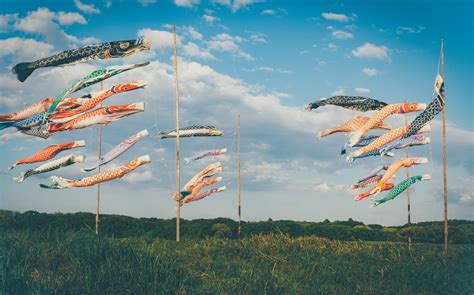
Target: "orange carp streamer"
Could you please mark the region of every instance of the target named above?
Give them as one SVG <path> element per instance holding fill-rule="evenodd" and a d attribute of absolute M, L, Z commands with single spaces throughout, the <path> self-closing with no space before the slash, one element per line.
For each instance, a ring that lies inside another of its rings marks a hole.
<path fill-rule="evenodd" d="M 359 201 L 370 196 L 374 194 L 373 190 L 371 188 L 369 191 L 362 193 L 358 195 L 354 198 L 355 201 Z M 392 189 L 395 185 L 396 184 L 390 183 L 387 183 L 383 184 L 381 191 L 384 191 Z"/>
<path fill-rule="evenodd" d="M 349 132 L 356 131 L 363 127 L 370 119 L 370 117 L 358 116 L 355 117 L 345 122 L 338 126 L 331 128 L 325 130 L 319 133 L 319 138 L 325 137 L 334 133 L 343 132 Z M 390 126 L 384 124 L 383 120 L 373 126 L 371 129 L 382 129 L 389 130 Z"/>

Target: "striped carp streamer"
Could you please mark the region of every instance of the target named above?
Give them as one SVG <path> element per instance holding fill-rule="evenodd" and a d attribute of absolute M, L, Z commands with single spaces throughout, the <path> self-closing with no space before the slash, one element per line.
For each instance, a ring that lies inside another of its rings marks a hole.
<path fill-rule="evenodd" d="M 356 159 L 370 157 L 381 156 L 381 150 L 377 149 L 378 150 L 374 150 L 367 153 L 362 154 L 358 156 L 354 156 L 350 157 L 348 161 L 351 166 Z M 393 158 L 394 157 L 394 153 L 388 152 L 384 154 L 384 156 Z"/>
<path fill-rule="evenodd" d="M 381 148 L 385 145 L 393 141 L 402 137 L 406 133 L 410 126 L 406 125 L 405 126 L 392 130 L 384 134 L 376 139 L 368 145 L 357 150 L 348 155 L 346 159 L 348 162 L 352 162 L 354 158 L 360 157 L 361 155 L 369 153 L 373 151 Z M 426 125 L 417 132 L 422 133 L 430 132 L 430 126 Z"/>
<path fill-rule="evenodd" d="M 213 194 L 221 192 L 226 190 L 226 186 L 220 186 L 222 187 L 213 188 L 200 193 L 191 199 L 188 200 L 188 202 L 192 202 L 200 200 L 205 198 Z"/>
<path fill-rule="evenodd" d="M 49 138 L 51 135 L 48 131 L 47 127 L 39 127 L 37 128 L 32 128 L 24 130 L 20 130 L 20 132 L 26 135 L 34 136 L 37 137 L 45 139 Z"/>
<path fill-rule="evenodd" d="M 208 186 L 221 181 L 223 177 L 215 177 L 217 178 L 212 178 L 206 179 L 200 182 L 194 187 L 189 191 L 181 191 L 180 194 L 179 206 L 182 206 L 197 197 L 202 189 L 206 186 Z"/>
<path fill-rule="evenodd" d="M 55 98 L 46 98 L 38 102 L 28 106 L 22 110 L 9 114 L 0 114 L 0 121 L 20 121 L 47 111 L 49 107 L 53 104 Z M 81 106 L 87 99 L 81 98 L 64 98 L 58 106 L 58 109 L 62 110 L 71 109 Z"/>
<path fill-rule="evenodd" d="M 179 137 L 200 137 L 219 136 L 223 136 L 224 132 L 220 130 L 213 126 L 212 126 L 193 125 L 193 126 L 182 128 L 179 129 Z M 176 131 L 174 130 L 172 131 L 164 132 L 160 132 L 157 137 L 158 139 L 169 138 L 175 138 L 176 136 Z"/>
<path fill-rule="evenodd" d="M 364 112 L 374 110 L 379 110 L 383 108 L 383 107 L 387 105 L 386 103 L 375 99 L 358 96 L 334 96 L 329 98 L 316 101 L 308 104 L 305 108 L 305 110 L 310 111 L 317 108 L 321 106 L 329 105 L 333 105 L 342 107 L 347 109 Z"/>
<path fill-rule="evenodd" d="M 349 141 L 349 146 L 352 147 L 360 140 L 362 136 L 379 124 L 383 122 L 384 119 L 391 115 L 396 114 L 411 113 L 409 112 L 421 111 L 426 109 L 426 104 L 422 103 L 403 103 L 399 104 L 394 104 L 388 105 L 384 107 L 380 110 L 372 117 L 359 129 L 353 133 Z"/>
<path fill-rule="evenodd" d="M 12 72 L 16 75 L 19 81 L 24 82 L 31 74 L 35 70 L 39 68 L 57 66 L 62 66 L 84 62 L 102 59 L 119 58 L 128 56 L 141 51 L 150 49 L 151 43 L 144 39 L 138 39 L 134 40 L 130 40 L 116 41 L 92 45 L 86 46 L 78 49 L 74 49 L 61 52 L 55 55 L 32 62 L 24 62 L 17 64 L 12 68 Z"/>
<path fill-rule="evenodd" d="M 148 163 L 151 161 L 149 155 L 145 155 L 135 159 L 128 163 L 114 170 L 99 173 L 92 176 L 88 177 L 78 180 L 71 180 L 56 176 L 51 177 L 52 184 L 50 185 L 40 184 L 40 187 L 50 189 L 64 189 L 74 187 L 83 187 L 92 186 L 96 184 L 106 182 L 115 179 L 120 178 L 129 173 L 133 171 L 140 166 Z"/>
<path fill-rule="evenodd" d="M 407 158 L 399 160 L 391 164 L 381 179 L 380 179 L 375 188 L 371 189 L 373 190 L 372 194 L 377 194 L 382 191 L 383 184 L 393 177 L 398 170 L 403 167 L 410 167 L 413 165 L 425 164 L 428 163 L 428 159 L 423 157 L 420 157 L 416 158 Z"/>
<path fill-rule="evenodd" d="M 59 168 L 69 166 L 75 163 L 81 163 L 85 161 L 85 155 L 76 155 L 73 154 L 45 163 L 35 168 L 27 170 L 27 171 L 22 173 L 17 177 L 13 179 L 21 182 L 28 177 L 37 174 L 39 174 L 59 169 Z"/>
<path fill-rule="evenodd" d="M 389 144 L 385 147 L 380 150 L 383 157 L 386 154 L 390 151 L 395 149 L 399 149 L 411 146 L 424 145 L 428 144 L 430 143 L 430 139 L 429 137 L 425 137 L 421 135 L 415 135 L 407 138 L 403 138 Z"/>
<path fill-rule="evenodd" d="M 192 162 L 193 161 L 199 160 L 205 158 L 205 157 L 222 155 L 226 153 L 227 151 L 227 149 L 225 148 L 223 149 L 217 149 L 204 151 L 192 157 L 186 158 L 184 158 L 185 163 L 188 164 Z"/>
<path fill-rule="evenodd" d="M 378 175 L 381 172 L 387 170 L 389 166 L 387 165 L 378 165 L 380 166 L 376 166 L 369 174 L 362 178 L 358 181 L 359 183 L 373 177 L 374 176 Z"/>
<path fill-rule="evenodd" d="M 382 179 L 382 175 L 375 175 L 373 176 L 368 178 L 360 181 L 355 185 L 351 185 L 350 188 L 350 189 L 355 190 L 353 189 L 358 189 L 366 187 L 372 184 L 376 183 Z"/>
<path fill-rule="evenodd" d="M 62 92 L 54 101 L 48 109 L 45 114 L 45 118 L 48 118 L 53 112 L 64 97 L 69 94 L 85 88 L 94 84 L 102 81 L 119 74 L 137 68 L 146 66 L 150 64 L 148 61 L 147 63 L 126 65 L 108 69 L 95 70 L 85 77 L 79 80 L 67 89 Z"/>
<path fill-rule="evenodd" d="M 374 194 L 375 193 L 371 190 L 368 191 L 360 194 L 355 197 L 354 198 L 355 201 L 359 201 L 370 196 Z M 392 189 L 395 185 L 392 183 L 385 183 L 382 187 L 381 191 L 384 191 Z"/>
<path fill-rule="evenodd" d="M 216 163 L 211 164 L 202 170 L 192 178 L 189 182 L 185 184 L 181 190 L 184 191 L 191 191 L 198 183 L 203 181 L 203 179 L 210 177 L 214 175 L 223 171 L 223 167 L 221 163 L 220 162 L 216 162 Z"/>
<path fill-rule="evenodd" d="M 83 113 L 92 109 L 98 105 L 106 99 L 116 94 L 131 91 L 142 88 L 146 87 L 147 83 L 146 81 L 131 81 L 133 82 L 124 83 L 115 85 L 109 89 L 104 90 L 95 95 L 86 102 L 79 107 L 74 109 L 68 110 L 63 110 L 52 114 L 49 119 L 51 122 L 58 123 L 63 123 L 67 121 L 71 120 L 75 118 Z"/>
<path fill-rule="evenodd" d="M 355 147 L 362 147 L 366 146 L 371 143 L 380 136 L 378 135 L 366 135 L 368 136 L 363 136 L 358 143 L 353 146 Z M 345 155 L 347 151 L 348 146 L 348 142 L 346 142 L 344 146 L 341 149 L 341 156 Z"/>
<path fill-rule="evenodd" d="M 104 107 L 82 114 L 74 119 L 65 123 L 49 124 L 48 129 L 49 133 L 59 132 L 76 129 L 80 129 L 85 128 L 92 125 L 99 124 L 104 125 L 117 120 L 123 117 L 135 114 L 144 111 L 144 102 L 138 102 L 140 103 L 135 103 L 123 105 Z"/>
<path fill-rule="evenodd" d="M 370 119 L 370 117 L 357 116 L 335 127 L 327 129 L 319 133 L 318 135 L 320 138 L 325 137 L 332 134 L 340 132 L 350 132 L 358 130 L 364 126 Z M 382 129 L 389 130 L 391 126 L 385 125 L 383 121 L 381 121 L 374 125 L 371 129 Z"/>
<path fill-rule="evenodd" d="M 370 207 L 372 208 L 393 199 L 399 195 L 403 192 L 409 187 L 418 181 L 423 181 L 430 180 L 430 175 L 420 175 L 416 176 L 413 176 L 409 178 L 404 180 L 398 184 L 388 192 L 388 193 L 383 199 L 375 200 L 373 202 Z"/>
<path fill-rule="evenodd" d="M 115 159 L 125 152 L 138 142 L 141 138 L 149 135 L 148 130 L 145 129 L 137 133 L 126 139 L 107 153 L 99 160 L 93 163 L 91 167 L 81 169 L 81 171 L 86 172 L 92 171 L 101 166 L 106 164 Z"/>
<path fill-rule="evenodd" d="M 86 146 L 84 140 L 79 141 L 74 141 L 56 145 L 51 145 L 39 151 L 33 155 L 22 159 L 17 161 L 8 168 L 11 169 L 15 168 L 17 165 L 33 163 L 46 161 L 55 157 L 59 153 L 63 151 Z"/>

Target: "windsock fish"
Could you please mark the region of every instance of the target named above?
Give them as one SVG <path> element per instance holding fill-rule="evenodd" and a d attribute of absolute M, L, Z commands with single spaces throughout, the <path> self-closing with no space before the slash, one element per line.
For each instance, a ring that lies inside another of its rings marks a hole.
<path fill-rule="evenodd" d="M 45 163 L 35 168 L 27 170 L 27 171 L 22 173 L 17 177 L 13 179 L 21 182 L 28 177 L 32 175 L 39 174 L 59 169 L 59 168 L 69 166 L 75 163 L 81 163 L 85 161 L 85 155 L 76 155 L 73 154 Z"/>
<path fill-rule="evenodd" d="M 149 62 L 146 63 L 125 65 L 113 68 L 107 69 L 96 70 L 92 72 L 88 75 L 79 80 L 67 89 L 62 92 L 55 100 L 46 112 L 45 118 L 49 117 L 52 112 L 53 112 L 64 97 L 69 94 L 85 88 L 94 84 L 102 81 L 119 74 L 133 69 L 146 66 L 150 64 Z"/>
<path fill-rule="evenodd" d="M 86 172 L 92 171 L 99 167 L 108 163 L 118 157 L 129 149 L 143 137 L 148 136 L 148 130 L 145 129 L 137 133 L 126 139 L 107 153 L 99 160 L 93 163 L 91 167 L 81 169 L 81 171 Z"/>
<path fill-rule="evenodd" d="M 144 111 L 144 102 L 141 102 L 124 105 L 104 107 L 82 114 L 74 119 L 65 123 L 49 124 L 48 129 L 49 133 L 59 132 L 69 130 L 86 128 L 86 127 L 97 124 L 101 124 L 104 125 L 117 120 L 123 117 L 135 114 Z"/>
<path fill-rule="evenodd" d="M 334 133 L 341 132 L 348 132 L 355 131 L 359 129 L 363 126 L 364 126 L 367 121 L 370 120 L 370 117 L 357 116 L 335 127 L 327 129 L 319 133 L 318 135 L 320 138 L 325 137 Z M 389 130 L 390 126 L 384 124 L 383 120 L 382 122 L 377 123 L 373 128 L 374 129 L 382 129 Z"/>
<path fill-rule="evenodd" d="M 57 66 L 62 66 L 84 62 L 102 59 L 118 58 L 125 57 L 144 50 L 149 50 L 151 43 L 144 39 L 137 39 L 135 40 L 130 40 L 116 41 L 92 45 L 86 46 L 81 48 L 63 51 L 55 55 L 32 62 L 24 62 L 16 64 L 12 69 L 12 71 L 17 77 L 19 81 L 24 82 L 31 74 L 35 70 L 39 68 Z"/>
<path fill-rule="evenodd" d="M 29 129 L 29 128 L 37 126 L 42 124 L 44 118 L 45 112 L 38 114 L 22 120 L 17 122 L 0 122 L 0 130 L 2 130 L 6 128 L 13 127 L 17 128 L 19 130 Z"/>
<path fill-rule="evenodd" d="M 134 81 L 126 83 L 119 84 L 114 86 L 109 89 L 102 91 L 92 98 L 83 104 L 78 108 L 73 109 L 69 110 L 65 110 L 54 113 L 49 117 L 49 120 L 55 123 L 62 123 L 66 122 L 75 118 L 83 113 L 92 109 L 101 103 L 105 99 L 110 97 L 115 94 L 134 90 L 143 88 L 147 85 L 147 81 Z"/>
<path fill-rule="evenodd" d="M 202 170 L 192 178 L 189 182 L 185 184 L 181 190 L 184 191 L 191 191 L 197 183 L 201 182 L 204 179 L 212 176 L 223 171 L 223 167 L 221 163 L 220 162 L 216 162 L 216 163 L 211 164 Z"/>
<path fill-rule="evenodd" d="M 364 112 L 374 110 L 379 110 L 383 108 L 383 107 L 387 105 L 386 103 L 375 99 L 358 96 L 334 96 L 329 98 L 319 100 L 309 104 L 305 108 L 305 110 L 310 111 L 317 108 L 321 106 L 329 105 L 333 105 L 342 107 L 347 109 Z"/>
<path fill-rule="evenodd" d="M 48 131 L 47 127 L 40 127 L 36 128 L 32 128 L 23 130 L 20 130 L 20 132 L 26 135 L 34 136 L 37 137 L 45 139 L 49 138 L 52 134 L 48 132 Z"/>
<path fill-rule="evenodd" d="M 391 115 L 396 114 L 408 113 L 417 111 L 421 111 L 426 109 L 426 104 L 422 103 L 403 103 L 399 104 L 394 104 L 388 105 L 384 107 L 380 110 L 372 117 L 359 129 L 353 133 L 349 141 L 349 146 L 352 147 L 360 140 L 362 136 L 366 134 L 370 129 L 372 129 L 379 124 L 386 118 Z"/>
<path fill-rule="evenodd" d="M 182 128 L 179 129 L 179 137 L 197 137 L 222 136 L 225 134 L 220 130 L 213 126 L 212 126 L 193 125 L 193 126 Z M 176 136 L 176 131 L 174 130 L 172 131 L 164 132 L 160 132 L 157 137 L 158 139 L 169 138 L 175 138 Z"/>
<path fill-rule="evenodd" d="M 190 191 L 181 192 L 181 196 L 183 197 L 180 201 L 179 205 L 182 206 L 187 203 L 189 202 L 199 194 L 203 187 L 208 186 L 221 181 L 223 177 L 217 177 L 215 178 L 205 179 L 199 183 Z"/>
<path fill-rule="evenodd" d="M 381 151 L 381 155 L 383 156 L 388 152 L 394 149 L 400 149 L 406 147 L 412 146 L 429 144 L 430 143 L 430 139 L 429 137 L 425 137 L 421 135 L 415 135 L 407 138 L 403 138 L 389 144 L 385 147 L 380 150 Z"/>
<path fill-rule="evenodd" d="M 368 157 L 375 156 L 381 156 L 381 151 L 378 149 L 377 149 L 364 154 L 358 156 L 354 156 L 349 158 L 349 164 L 353 165 L 352 164 L 356 159 Z M 387 157 L 394 157 L 394 153 L 388 152 L 384 155 Z"/>
<path fill-rule="evenodd" d="M 225 147 L 224 149 L 220 149 L 208 150 L 200 153 L 192 157 L 188 158 L 184 158 L 185 163 L 188 164 L 192 161 L 194 161 L 210 156 L 216 156 L 225 154 L 227 151 L 227 149 Z"/>
<path fill-rule="evenodd" d="M 196 196 L 188 201 L 188 202 L 192 202 L 200 200 L 209 196 L 215 193 L 218 193 L 226 190 L 226 186 L 220 186 L 222 187 L 213 188 L 206 191 L 200 193 Z"/>
<path fill-rule="evenodd" d="M 392 130 L 382 135 L 376 139 L 368 145 L 357 150 L 351 153 L 346 159 L 349 162 L 351 162 L 351 158 L 355 158 L 372 151 L 377 150 L 381 148 L 385 145 L 393 141 L 402 137 L 406 133 L 410 126 L 406 125 L 405 126 Z M 418 133 L 423 133 L 430 132 L 430 127 L 431 126 L 427 125 L 418 131 Z"/>
<path fill-rule="evenodd" d="M 378 175 L 381 171 L 383 171 L 387 170 L 389 166 L 387 165 L 380 165 L 378 166 L 377 166 L 367 175 L 358 181 L 359 183 L 373 177 L 374 176 Z"/>
<path fill-rule="evenodd" d="M 84 178 L 79 180 L 71 180 L 56 176 L 51 177 L 52 184 L 50 185 L 40 184 L 40 187 L 50 189 L 64 189 L 72 187 L 83 187 L 92 186 L 96 184 L 104 182 L 123 177 L 125 175 L 133 171 L 140 166 L 148 163 L 151 161 L 149 155 L 145 155 L 135 159 L 128 163 L 114 170 L 110 171 L 102 172 L 89 177 Z"/>
<path fill-rule="evenodd" d="M 46 161 L 53 158 L 58 154 L 63 151 L 86 146 L 84 140 L 80 140 L 78 141 L 74 141 L 56 145 L 51 145 L 39 151 L 31 156 L 22 159 L 17 161 L 8 168 L 11 169 L 15 168 L 17 165 L 33 163 Z"/>
<path fill-rule="evenodd" d="M 374 189 L 373 187 L 373 194 L 378 194 L 381 190 L 383 186 L 383 184 L 389 180 L 401 167 L 410 167 L 413 165 L 425 164 L 428 163 L 428 159 L 423 157 L 420 157 L 416 158 L 407 158 L 399 160 L 391 164 L 383 176 L 382 179 L 381 178 Z"/>
<path fill-rule="evenodd" d="M 366 136 L 363 136 L 358 143 L 353 146 L 355 147 L 362 147 L 366 146 L 371 143 L 380 136 L 378 135 L 370 135 Z M 341 156 L 345 154 L 346 154 L 348 146 L 349 143 L 347 141 L 344 146 L 341 149 Z"/>
<path fill-rule="evenodd" d="M 372 205 L 369 207 L 375 207 L 381 204 L 393 199 L 399 195 L 409 187 L 418 181 L 421 181 L 430 180 L 430 175 L 417 175 L 419 176 L 414 176 L 404 180 L 398 184 L 388 192 L 388 193 L 383 199 L 375 200 L 374 200 Z"/>
<path fill-rule="evenodd" d="M 359 201 L 372 195 L 374 191 L 370 190 L 366 192 L 360 194 L 355 197 L 354 198 L 355 201 Z M 391 183 L 385 183 L 382 187 L 381 191 L 384 191 L 392 189 L 395 185 Z"/>
<path fill-rule="evenodd" d="M 54 98 L 46 98 L 38 102 L 33 104 L 19 111 L 9 114 L 0 114 L 0 121 L 20 121 L 38 114 L 45 112 L 51 106 L 54 101 Z M 79 106 L 83 104 L 85 100 L 81 98 L 66 98 L 58 105 L 58 109 L 65 109 L 74 108 Z"/>
<path fill-rule="evenodd" d="M 351 189 L 358 189 L 366 187 L 374 183 L 377 183 L 381 178 L 382 180 L 382 175 L 375 175 L 362 181 L 359 181 L 359 183 L 355 185 L 351 185 L 350 188 Z"/>

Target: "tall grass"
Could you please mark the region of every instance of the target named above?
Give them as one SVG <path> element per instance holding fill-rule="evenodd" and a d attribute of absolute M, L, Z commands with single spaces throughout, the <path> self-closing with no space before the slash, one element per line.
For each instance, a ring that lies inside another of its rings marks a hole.
<path fill-rule="evenodd" d="M 62 232 L 51 230 L 43 232 L 2 230 L 0 234 L 1 288 L 3 294 L 233 294 L 353 294 L 357 293 L 374 294 L 396 293 L 401 294 L 468 294 L 474 290 L 474 247 L 470 245 L 453 245 L 447 258 L 443 255 L 441 246 L 430 244 L 414 244 L 411 253 L 407 249 L 406 244 L 389 242 L 360 242 L 338 241 L 315 237 L 304 237 L 292 238 L 286 235 L 257 235 L 238 240 L 215 238 L 177 242 L 160 239 L 151 241 L 137 237 L 116 239 L 112 238 L 98 238 L 89 231 Z"/>

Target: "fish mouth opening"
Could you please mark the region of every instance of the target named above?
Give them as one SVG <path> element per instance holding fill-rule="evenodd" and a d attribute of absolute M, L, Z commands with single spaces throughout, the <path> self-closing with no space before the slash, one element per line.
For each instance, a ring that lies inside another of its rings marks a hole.
<path fill-rule="evenodd" d="M 428 163 L 428 159 L 424 157 L 420 158 L 417 158 L 413 161 L 417 164 L 424 164 Z"/>
<path fill-rule="evenodd" d="M 418 106 L 417 110 L 420 111 L 422 111 L 426 109 L 427 105 L 426 103 L 419 103 Z"/>
<path fill-rule="evenodd" d="M 85 162 L 86 158 L 86 156 L 84 155 L 76 155 L 78 156 L 74 156 L 74 158 L 75 162 L 80 163 L 81 163 Z"/>
<path fill-rule="evenodd" d="M 137 160 L 143 162 L 143 163 L 147 163 L 151 162 L 151 159 L 149 155 L 143 155 L 145 156 L 141 156 L 137 158 Z"/>
<path fill-rule="evenodd" d="M 144 80 L 139 80 L 131 82 L 132 83 L 138 88 L 146 88 L 148 85 L 148 81 Z"/>

